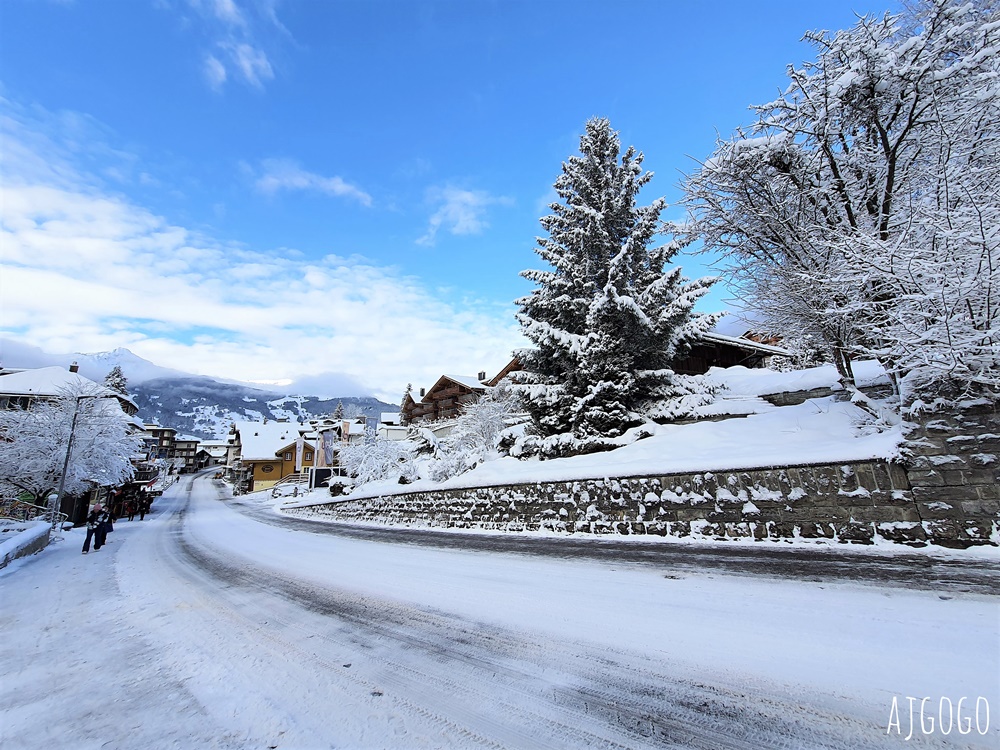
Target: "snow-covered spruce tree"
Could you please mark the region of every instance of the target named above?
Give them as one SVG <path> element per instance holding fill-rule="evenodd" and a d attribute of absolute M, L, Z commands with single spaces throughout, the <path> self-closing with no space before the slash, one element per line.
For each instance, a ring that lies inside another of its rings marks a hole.
<path fill-rule="evenodd" d="M 122 395 L 129 396 L 127 384 L 127 380 L 119 365 L 115 365 L 113 369 L 105 376 L 104 385 L 109 388 Z"/>
<path fill-rule="evenodd" d="M 26 410 L 0 410 L 0 494 L 29 494 L 35 503 L 41 503 L 58 488 L 75 411 L 76 418 L 65 490 L 70 495 L 83 491 L 89 483 L 101 486 L 116 486 L 128 480 L 134 474 L 130 458 L 140 451 L 142 444 L 138 436 L 128 434 L 124 414 L 115 398 L 76 398 L 81 395 L 96 396 L 96 392 L 68 392 L 53 401 L 39 401 Z"/>
<path fill-rule="evenodd" d="M 332 419 L 339 421 L 344 419 L 344 407 L 342 401 L 338 401 L 338 403 L 332 415 Z"/>
<path fill-rule="evenodd" d="M 548 270 L 527 270 L 521 274 L 539 286 L 517 303 L 520 307 L 517 317 L 534 348 L 519 352 L 525 370 L 515 375 L 524 404 L 540 434 L 550 438 L 541 448 L 546 454 L 596 449 L 604 438 L 619 436 L 648 417 L 670 413 L 670 401 L 691 391 L 669 367 L 672 360 L 682 348 L 714 324 L 718 316 L 694 314 L 693 306 L 715 280 L 686 281 L 678 268 L 664 268 L 685 243 L 677 241 L 650 247 L 660 228 L 665 201 L 661 198 L 646 207 L 637 205 L 638 192 L 654 175 L 642 171 L 643 155 L 630 147 L 621 155 L 619 137 L 605 118 L 588 120 L 578 154 L 567 159 L 554 186 L 560 200 L 549 206 L 553 213 L 540 220 L 549 237 L 538 238 L 536 252 L 553 267 Z"/>
<path fill-rule="evenodd" d="M 994 393 L 1000 381 L 997 296 L 1000 289 L 1000 87 L 1000 34 L 996 0 L 926 0 L 896 17 L 864 18 L 848 31 L 806 35 L 817 49 L 817 60 L 789 72 L 791 83 L 780 99 L 755 108 L 760 119 L 752 128 L 717 146 L 716 152 L 686 183 L 695 228 L 709 249 L 724 253 L 732 263 L 733 282 L 748 303 L 766 314 L 773 330 L 789 329 L 821 337 L 830 349 L 846 388 L 854 390 L 852 358 L 877 357 L 898 387 L 897 410 L 919 405 L 922 398 L 963 392 Z"/>

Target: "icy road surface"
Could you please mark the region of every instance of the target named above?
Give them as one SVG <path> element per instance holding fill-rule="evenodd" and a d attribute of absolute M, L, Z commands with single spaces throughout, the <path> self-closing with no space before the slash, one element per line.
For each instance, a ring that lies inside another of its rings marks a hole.
<path fill-rule="evenodd" d="M 188 477 L 159 499 L 147 521 L 118 522 L 107 547 L 83 556 L 79 532 L 0 575 L 0 745 L 4 750 L 118 748 L 732 748 L 997 747 L 1000 743 L 1000 598 L 980 591 L 922 590 L 848 582 L 764 578 L 689 567 L 674 575 L 617 559 L 560 558 L 377 542 L 261 523 L 221 501 L 211 479 Z M 922 733 L 918 725 L 910 742 L 907 696 L 931 697 L 936 710 L 941 698 L 982 697 L 993 709 L 988 734 Z M 894 697 L 900 707 L 900 728 L 886 734 Z"/>

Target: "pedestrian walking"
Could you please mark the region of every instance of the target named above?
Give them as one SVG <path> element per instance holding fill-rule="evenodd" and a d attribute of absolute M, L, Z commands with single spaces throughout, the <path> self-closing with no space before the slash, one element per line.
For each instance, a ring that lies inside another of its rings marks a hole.
<path fill-rule="evenodd" d="M 86 554 L 90 551 L 91 542 L 94 538 L 101 520 L 102 514 L 102 509 L 100 505 L 96 504 L 86 518 L 86 538 L 82 550 L 82 554 Z M 100 548 L 95 542 L 95 550 Z"/>
<path fill-rule="evenodd" d="M 113 529 L 112 514 L 110 509 L 105 508 L 100 517 L 96 532 L 95 546 L 95 550 L 100 549 L 100 547 L 107 543 L 107 536 Z"/>
<path fill-rule="evenodd" d="M 128 521 L 133 521 L 136 513 L 137 512 L 136 501 L 131 499 L 126 503 L 125 510 L 128 517 Z"/>
<path fill-rule="evenodd" d="M 149 503 L 148 499 L 144 498 L 140 501 L 139 509 L 140 515 L 140 520 L 144 520 L 144 515 L 148 512 L 149 508 Z"/>

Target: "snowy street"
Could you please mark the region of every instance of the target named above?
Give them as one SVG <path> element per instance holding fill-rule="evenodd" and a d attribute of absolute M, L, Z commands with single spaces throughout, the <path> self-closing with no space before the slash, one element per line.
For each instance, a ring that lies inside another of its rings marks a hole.
<path fill-rule="evenodd" d="M 850 555 L 828 555 L 833 573 L 822 575 L 823 557 L 739 554 L 714 557 L 673 544 L 660 560 L 601 543 L 605 559 L 578 551 L 556 556 L 520 552 L 485 534 L 465 547 L 411 535 L 405 544 L 381 541 L 374 532 L 328 533 L 326 525 L 277 519 L 269 508 L 232 502 L 207 475 L 184 478 L 159 498 L 144 522 L 119 520 L 106 548 L 81 556 L 83 534 L 76 530 L 37 556 L 20 561 L 0 573 L 0 665 L 0 746 L 7 748 L 493 748 L 664 747 L 725 748 L 996 747 L 1000 738 L 1000 602 L 995 591 L 996 562 L 978 558 L 966 576 L 953 555 L 924 565 L 933 573 L 914 586 L 897 562 L 887 561 L 882 574 L 850 577 Z M 911 730 L 908 697 L 930 698 L 933 731 Z M 956 706 L 963 696 L 971 730 L 939 726 L 939 705 Z M 976 730 L 976 698 L 991 709 L 987 735 Z M 578 550 L 592 540 L 544 539 L 545 546 Z M 899 724 L 887 732 L 895 699 Z"/>

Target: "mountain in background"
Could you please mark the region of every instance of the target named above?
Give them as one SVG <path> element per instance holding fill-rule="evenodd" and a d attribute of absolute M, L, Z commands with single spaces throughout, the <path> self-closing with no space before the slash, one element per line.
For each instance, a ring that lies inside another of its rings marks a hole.
<path fill-rule="evenodd" d="M 76 361 L 83 376 L 100 383 L 117 364 L 127 378 L 130 395 L 139 407 L 138 417 L 147 422 L 155 422 L 176 429 L 178 433 L 208 439 L 225 437 L 233 421 L 259 421 L 265 419 L 287 419 L 294 422 L 331 415 L 339 403 L 343 403 L 345 417 L 364 417 L 377 420 L 382 412 L 398 412 L 398 406 L 383 402 L 373 397 L 357 396 L 329 398 L 284 394 L 276 390 L 266 390 L 246 384 L 216 379 L 159 366 L 123 348 L 92 354 L 51 355 L 37 348 L 7 339 L 0 339 L 0 365 L 13 368 L 66 367 Z"/>

